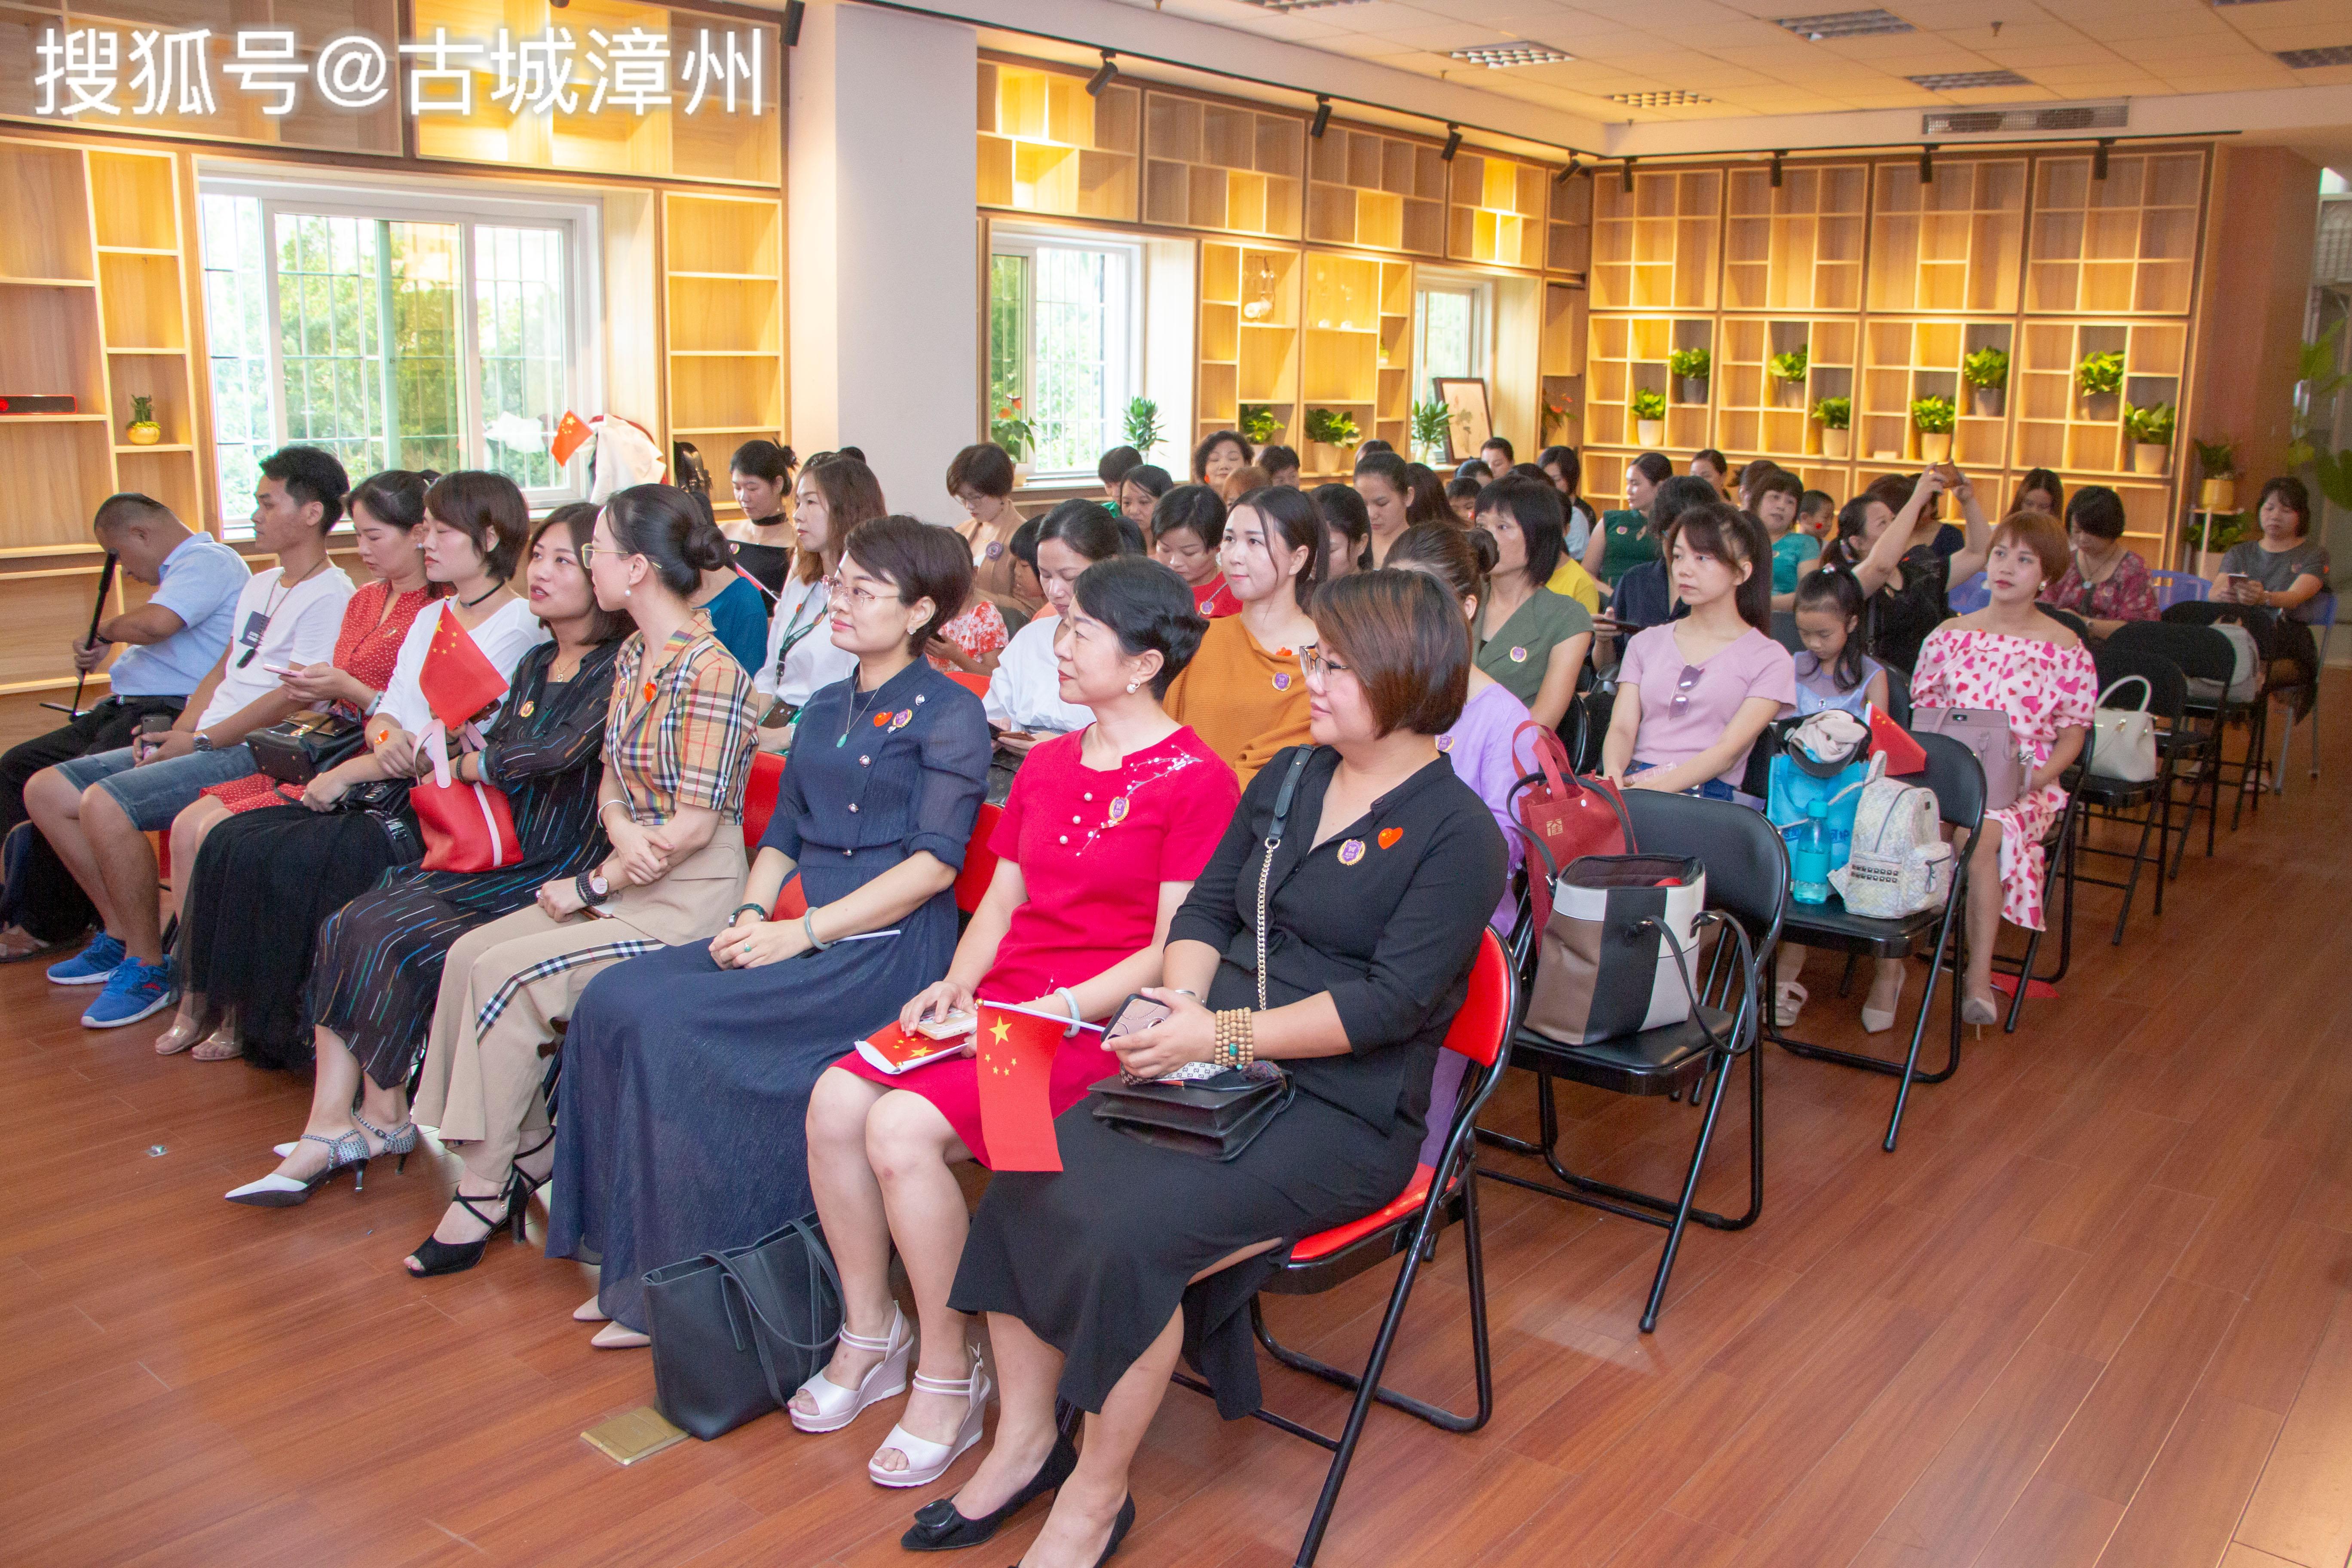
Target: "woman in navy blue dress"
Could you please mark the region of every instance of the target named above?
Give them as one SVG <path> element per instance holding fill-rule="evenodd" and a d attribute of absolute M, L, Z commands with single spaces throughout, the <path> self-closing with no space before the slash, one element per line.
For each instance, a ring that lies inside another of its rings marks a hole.
<path fill-rule="evenodd" d="M 980 700 L 916 656 L 929 637 L 960 611 L 972 580 L 969 554 L 950 532 L 894 516 L 863 523 L 849 537 L 831 613 L 832 640 L 859 657 L 857 677 L 819 689 L 802 710 L 774 814 L 748 876 L 741 906 L 711 942 L 675 947 L 616 964 L 588 985 L 566 1031 L 548 1254 L 603 1262 L 599 1294 L 574 1314 L 584 1322 L 613 1319 L 595 1342 L 606 1348 L 644 1343 L 644 1272 L 713 1248 L 746 1244 L 811 1209 L 803 1122 L 812 1086 L 849 1044 L 895 1019 L 906 1000 L 947 972 L 958 936 L 952 889 L 984 791 L 992 745 Z M 810 911 L 804 919 L 769 921 L 779 889 L 796 868 Z"/>

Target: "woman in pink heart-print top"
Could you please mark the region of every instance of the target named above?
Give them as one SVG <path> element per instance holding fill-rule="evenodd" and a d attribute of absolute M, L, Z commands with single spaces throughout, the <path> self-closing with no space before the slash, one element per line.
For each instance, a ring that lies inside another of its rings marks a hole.
<path fill-rule="evenodd" d="M 2091 655 L 2073 631 L 2036 608 L 2036 595 L 2068 567 L 2067 542 L 2056 521 L 2042 514 L 2018 512 L 1994 530 L 1985 570 L 1991 600 L 1982 611 L 1948 620 L 1926 638 L 1913 678 L 1914 708 L 1977 708 L 2005 711 L 2030 773 L 2015 803 L 1986 814 L 1983 833 L 1969 868 L 1967 969 L 1963 984 L 1963 1019 L 1974 1023 L 1995 1023 L 2000 1012 L 1990 984 L 1990 965 L 2000 920 L 2037 931 L 2043 925 L 2044 866 L 2042 845 L 2068 799 L 2057 782 L 2082 753 L 2096 705 L 2098 679 Z"/>

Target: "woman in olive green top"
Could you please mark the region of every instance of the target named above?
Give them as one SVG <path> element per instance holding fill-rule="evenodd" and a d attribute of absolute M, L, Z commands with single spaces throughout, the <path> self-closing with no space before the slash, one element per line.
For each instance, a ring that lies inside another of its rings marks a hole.
<path fill-rule="evenodd" d="M 1544 586 L 1556 569 L 1564 547 L 1564 515 L 1559 492 L 1547 483 L 1522 477 L 1507 477 L 1482 489 L 1477 500 L 1477 522 L 1495 538 L 1496 560 L 1472 629 L 1477 667 L 1527 704 L 1534 720 L 1556 729 L 1567 712 L 1592 641 L 1593 620 L 1583 605 Z"/>
<path fill-rule="evenodd" d="M 1628 467 L 1625 480 L 1627 509 L 1610 510 L 1601 516 L 1601 526 L 1593 530 L 1582 561 L 1586 570 L 1613 591 L 1618 580 L 1633 567 L 1659 558 L 1658 546 L 1651 524 L 1652 501 L 1657 486 L 1674 474 L 1671 463 L 1660 453 L 1643 453 Z"/>

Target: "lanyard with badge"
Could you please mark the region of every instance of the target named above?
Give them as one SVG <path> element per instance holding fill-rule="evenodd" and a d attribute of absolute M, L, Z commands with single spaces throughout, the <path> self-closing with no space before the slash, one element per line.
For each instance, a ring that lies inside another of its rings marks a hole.
<path fill-rule="evenodd" d="M 236 668 L 242 669 L 251 665 L 277 613 L 291 592 L 322 569 L 328 563 L 322 562 L 301 578 L 291 582 L 285 581 L 281 571 L 280 581 L 266 608 L 249 612 L 236 639 L 245 651 L 236 661 Z"/>

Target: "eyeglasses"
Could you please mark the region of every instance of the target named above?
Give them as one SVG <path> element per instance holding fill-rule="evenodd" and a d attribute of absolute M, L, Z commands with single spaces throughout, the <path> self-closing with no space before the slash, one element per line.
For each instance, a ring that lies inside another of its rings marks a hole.
<path fill-rule="evenodd" d="M 905 603 L 903 595 L 882 595 L 862 585 L 848 585 L 838 575 L 825 580 L 829 598 L 835 600 L 845 600 L 856 610 L 864 610 L 890 598 Z"/>
<path fill-rule="evenodd" d="M 1308 644 L 1301 647 L 1298 655 L 1302 668 L 1308 675 L 1326 679 L 1329 675 L 1351 673 L 1351 667 L 1321 652 L 1318 645 Z"/>
<path fill-rule="evenodd" d="M 1679 715 L 1686 710 L 1691 700 L 1691 692 L 1704 674 L 1703 667 L 1685 665 L 1676 684 L 1675 694 L 1668 705 L 1669 715 Z"/>

